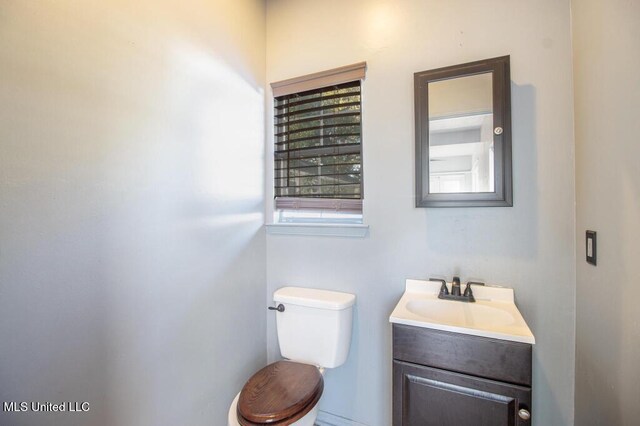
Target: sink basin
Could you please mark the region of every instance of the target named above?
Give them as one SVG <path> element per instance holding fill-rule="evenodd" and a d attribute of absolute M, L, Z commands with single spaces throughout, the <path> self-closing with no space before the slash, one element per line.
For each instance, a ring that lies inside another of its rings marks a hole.
<path fill-rule="evenodd" d="M 424 318 L 428 321 L 455 324 L 469 324 L 478 327 L 492 327 L 513 324 L 515 320 L 512 314 L 505 310 L 494 306 L 487 306 L 477 303 L 464 303 L 453 301 L 434 299 L 427 299 L 425 300 L 412 300 L 407 303 L 406 308 L 409 312 Z"/>
<path fill-rule="evenodd" d="M 534 344 L 534 337 L 514 302 L 513 289 L 501 287 L 482 286 L 473 286 L 476 303 L 437 299 L 441 284 L 436 282 L 417 280 L 407 280 L 405 292 L 390 317 L 390 322 L 395 323 L 499 339 Z"/>

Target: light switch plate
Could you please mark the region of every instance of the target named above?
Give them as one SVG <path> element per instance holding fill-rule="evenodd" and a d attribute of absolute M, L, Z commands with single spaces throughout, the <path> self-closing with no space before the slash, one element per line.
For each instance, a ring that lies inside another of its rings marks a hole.
<path fill-rule="evenodd" d="M 597 265 L 597 235 L 595 231 L 586 230 L 586 261 L 593 265 Z"/>

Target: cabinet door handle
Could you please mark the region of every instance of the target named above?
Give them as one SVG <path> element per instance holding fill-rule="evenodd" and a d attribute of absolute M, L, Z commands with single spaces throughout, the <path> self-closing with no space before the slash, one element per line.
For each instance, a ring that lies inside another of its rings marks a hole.
<path fill-rule="evenodd" d="M 525 420 L 529 420 L 531 416 L 529 411 L 525 409 L 521 409 L 518 411 L 518 415 L 521 419 Z"/>

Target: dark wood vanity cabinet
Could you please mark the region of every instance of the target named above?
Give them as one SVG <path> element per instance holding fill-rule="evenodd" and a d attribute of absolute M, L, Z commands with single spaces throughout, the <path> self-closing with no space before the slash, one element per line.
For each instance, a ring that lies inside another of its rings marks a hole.
<path fill-rule="evenodd" d="M 403 325 L 393 324 L 393 426 L 521 426 L 530 425 L 531 393 L 531 365 L 532 347 L 528 344 L 487 338 Z"/>

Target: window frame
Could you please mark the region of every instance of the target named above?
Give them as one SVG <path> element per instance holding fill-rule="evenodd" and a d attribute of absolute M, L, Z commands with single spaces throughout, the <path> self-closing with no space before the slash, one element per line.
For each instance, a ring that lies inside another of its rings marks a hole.
<path fill-rule="evenodd" d="M 273 163 L 271 169 L 273 176 L 271 183 L 273 194 L 272 210 L 274 223 L 285 224 L 353 224 L 362 226 L 363 220 L 364 178 L 363 169 L 363 127 L 362 123 L 363 111 L 363 86 L 366 70 L 366 61 L 354 64 L 277 82 L 271 84 L 272 92 L 271 103 L 272 135 L 273 139 L 270 146 Z M 335 86 L 354 81 L 360 81 L 360 105 L 359 114 L 360 148 L 360 198 L 292 197 L 276 197 L 276 186 L 277 174 L 275 169 L 276 159 L 276 130 L 275 103 L 277 97 Z M 295 212 L 300 212 L 297 218 Z"/>

